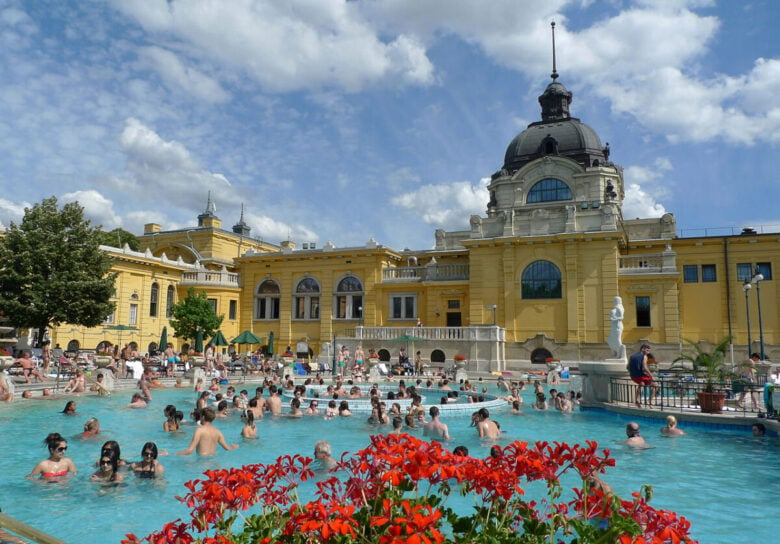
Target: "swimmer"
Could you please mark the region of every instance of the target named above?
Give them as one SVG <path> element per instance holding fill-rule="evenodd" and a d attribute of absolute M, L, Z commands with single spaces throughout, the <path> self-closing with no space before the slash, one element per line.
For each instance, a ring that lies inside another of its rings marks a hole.
<path fill-rule="evenodd" d="M 175 388 L 185 388 L 187 387 L 184 383 L 183 385 L 183 381 L 181 377 L 178 377 L 177 379 L 176 377 Z"/>
<path fill-rule="evenodd" d="M 634 422 L 631 422 L 626 425 L 626 431 L 627 439 L 625 442 L 625 444 L 631 447 L 641 449 L 650 447 L 640 435 L 640 429 L 638 424 Z"/>
<path fill-rule="evenodd" d="M 217 410 L 216 417 L 221 419 L 225 419 L 229 417 L 228 406 L 228 401 L 223 399 L 224 400 L 220 400 L 217 406 Z"/>
<path fill-rule="evenodd" d="M 314 399 L 311 399 L 309 407 L 305 410 L 304 414 L 307 415 L 318 415 L 318 400 Z"/>
<path fill-rule="evenodd" d="M 253 439 L 257 438 L 257 430 L 256 426 L 254 422 L 254 416 L 252 412 L 248 411 L 246 415 L 246 419 L 245 424 L 242 430 L 241 435 L 244 439 Z"/>
<path fill-rule="evenodd" d="M 520 401 L 516 400 L 512 402 L 512 408 L 510 411 L 511 414 L 516 415 L 523 415 L 523 413 L 520 409 L 521 404 Z"/>
<path fill-rule="evenodd" d="M 196 451 L 200 455 L 215 455 L 217 444 L 226 450 L 232 450 L 238 448 L 238 444 L 228 445 L 222 433 L 212 425 L 216 415 L 213 409 L 207 407 L 202 410 L 201 419 L 201 424 L 195 431 L 191 442 L 187 449 L 177 452 L 176 455 L 189 455 Z"/>
<path fill-rule="evenodd" d="M 485 408 L 481 408 L 478 412 L 479 420 L 477 427 L 480 438 L 496 439 L 500 436 L 501 432 L 496 422 L 489 419 L 489 411 Z"/>
<path fill-rule="evenodd" d="M 299 418 L 303 416 L 303 413 L 300 408 L 301 403 L 299 398 L 293 398 L 290 403 L 290 409 L 288 413 L 288 417 Z"/>
<path fill-rule="evenodd" d="M 331 419 L 337 416 L 338 416 L 338 412 L 335 400 L 330 400 L 326 409 L 325 416 L 326 419 Z"/>
<path fill-rule="evenodd" d="M 68 415 L 76 415 L 76 412 L 77 406 L 75 401 L 68 401 L 65 406 L 62 412 L 63 414 Z"/>
<path fill-rule="evenodd" d="M 110 396 L 110 392 L 107 388 L 104 382 L 104 376 L 101 372 L 97 376 L 95 381 L 90 388 L 90 391 L 97 392 L 99 396 Z"/>
<path fill-rule="evenodd" d="M 400 434 L 402 433 L 403 423 L 403 419 L 399 416 L 395 416 L 392 421 L 393 430 L 388 434 Z"/>
<path fill-rule="evenodd" d="M 102 445 L 101 450 L 100 458 L 107 457 L 105 456 L 111 457 L 116 456 L 118 466 L 121 467 L 126 465 L 125 460 L 121 458 L 121 450 L 118 442 L 113 440 L 109 440 Z M 99 466 L 99 460 L 95 462 L 95 466 Z"/>
<path fill-rule="evenodd" d="M 142 448 L 142 461 L 131 463 L 130 468 L 138 478 L 149 479 L 159 478 L 164 475 L 164 466 L 157 461 L 158 455 L 158 448 L 154 442 L 146 442 Z M 167 455 L 164 451 L 163 453 Z"/>
<path fill-rule="evenodd" d="M 141 393 L 134 393 L 131 399 L 131 403 L 128 404 L 128 408 L 139 409 L 146 408 L 148 404 Z"/>
<path fill-rule="evenodd" d="M 430 436 L 436 439 L 450 440 L 450 437 L 448 431 L 448 426 L 439 420 L 440 410 L 436 405 L 429 408 L 429 414 L 431 418 L 429 422 L 423 425 L 423 436 Z"/>
<path fill-rule="evenodd" d="M 167 405 L 164 410 L 164 415 L 166 416 L 166 420 L 163 425 L 163 431 L 170 432 L 179 431 L 183 417 L 182 413 L 177 411 L 175 405 Z M 180 413 L 182 417 L 178 417 Z"/>
<path fill-rule="evenodd" d="M 337 462 L 332 456 L 332 452 L 330 444 L 324 440 L 319 440 L 314 447 L 314 457 L 315 461 L 318 465 L 317 468 L 321 471 L 326 471 L 335 467 Z"/>
<path fill-rule="evenodd" d="M 207 389 L 206 391 L 202 391 L 196 402 L 196 408 L 202 409 L 208 406 L 208 401 L 210 397 L 210 393 Z"/>
<path fill-rule="evenodd" d="M 461 457 L 468 457 L 469 455 L 469 451 L 467 447 L 462 445 L 460 445 L 453 449 L 452 453 L 456 456 Z"/>
<path fill-rule="evenodd" d="M 118 458 L 110 455 L 102 455 L 98 462 L 99 467 L 97 471 L 91 475 L 90 480 L 95 483 L 108 484 L 120 483 L 123 482 L 123 476 L 118 471 Z"/>
<path fill-rule="evenodd" d="M 758 437 L 766 436 L 765 435 L 766 431 L 766 428 L 764 424 L 760 423 L 754 423 L 752 426 L 752 432 L 753 436 Z"/>
<path fill-rule="evenodd" d="M 204 387 L 204 381 L 202 377 L 199 377 L 196 382 L 194 389 L 195 392 L 199 392 L 203 391 Z"/>
<path fill-rule="evenodd" d="M 36 465 L 28 476 L 28 478 L 34 478 L 39 476 L 42 479 L 52 479 L 65 477 L 69 474 L 76 474 L 77 470 L 72 460 L 64 456 L 67 449 L 67 441 L 58 433 L 51 433 L 42 441 L 47 445 L 49 452 L 49 457 Z"/>
<path fill-rule="evenodd" d="M 78 367 L 76 375 L 72 378 L 62 392 L 69 393 L 67 392 L 81 393 L 86 391 L 86 380 L 84 375 L 84 371 Z"/>
<path fill-rule="evenodd" d="M 687 434 L 677 427 L 677 421 L 674 415 L 669 415 L 666 419 L 666 426 L 661 429 L 661 434 L 668 436 L 674 436 Z"/>
<path fill-rule="evenodd" d="M 536 401 L 532 404 L 533 409 L 540 410 L 547 410 L 548 408 L 545 395 L 542 391 L 541 393 L 536 393 Z"/>
<path fill-rule="evenodd" d="M 282 413 L 282 403 L 281 399 L 278 394 L 278 387 L 275 385 L 271 385 L 269 389 L 270 396 L 266 401 L 267 406 L 272 415 L 278 415 Z"/>
<path fill-rule="evenodd" d="M 100 425 L 98 419 L 93 417 L 85 422 L 81 436 L 82 439 L 89 439 L 94 437 L 100 433 Z"/>
<path fill-rule="evenodd" d="M 352 415 L 351 411 L 349 409 L 348 401 L 344 400 L 340 403 L 338 410 L 338 415 L 342 417 L 348 417 Z"/>

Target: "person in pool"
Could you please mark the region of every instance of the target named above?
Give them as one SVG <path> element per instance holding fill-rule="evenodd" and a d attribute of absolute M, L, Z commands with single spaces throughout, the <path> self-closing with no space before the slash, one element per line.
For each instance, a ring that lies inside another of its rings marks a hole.
<path fill-rule="evenodd" d="M 67 450 L 67 441 L 58 433 L 51 433 L 42 441 L 47 445 L 49 452 L 49 457 L 43 460 L 36 465 L 28 476 L 28 478 L 55 479 L 63 478 L 69 474 L 76 474 L 77 470 L 73 462 L 70 458 L 64 457 Z"/>
<path fill-rule="evenodd" d="M 97 436 L 100 432 L 100 425 L 98 419 L 93 417 L 89 419 L 85 422 L 81 436 L 81 440 L 91 439 Z"/>
<path fill-rule="evenodd" d="M 142 460 L 131 464 L 130 468 L 137 477 L 147 479 L 161 478 L 164 473 L 164 467 L 157 461 L 158 453 L 158 448 L 154 442 L 146 442 L 142 448 Z"/>
<path fill-rule="evenodd" d="M 119 460 L 117 456 L 110 453 L 100 455 L 102 456 L 98 461 L 98 470 L 90 476 L 90 481 L 95 483 L 106 484 L 123 483 L 123 477 L 118 471 L 118 464 Z"/>
<path fill-rule="evenodd" d="M 67 402 L 62 412 L 63 414 L 68 415 L 76 415 L 76 412 L 77 406 L 76 402 L 71 400 Z"/>
<path fill-rule="evenodd" d="M 218 444 L 226 450 L 232 450 L 238 448 L 238 444 L 228 445 L 221 431 L 220 431 L 212 425 L 216 415 L 212 408 L 208 407 L 202 410 L 201 419 L 201 425 L 194 431 L 193 438 L 188 448 L 176 453 L 176 455 L 189 455 L 196 451 L 200 455 L 214 455 Z"/>
<path fill-rule="evenodd" d="M 118 442 L 113 440 L 109 440 L 104 443 L 101 448 L 100 458 L 98 460 L 95 464 L 95 466 L 99 466 L 99 461 L 104 457 L 116 457 L 117 461 L 117 466 L 122 467 L 126 465 L 126 461 L 121 458 L 121 449 Z"/>

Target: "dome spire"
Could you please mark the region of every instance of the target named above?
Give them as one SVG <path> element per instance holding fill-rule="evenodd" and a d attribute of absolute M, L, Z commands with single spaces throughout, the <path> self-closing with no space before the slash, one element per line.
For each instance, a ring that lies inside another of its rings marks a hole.
<path fill-rule="evenodd" d="M 553 20 L 551 23 L 552 45 L 552 69 L 551 78 L 555 81 L 559 76 L 556 69 L 556 60 L 555 37 L 555 23 Z"/>

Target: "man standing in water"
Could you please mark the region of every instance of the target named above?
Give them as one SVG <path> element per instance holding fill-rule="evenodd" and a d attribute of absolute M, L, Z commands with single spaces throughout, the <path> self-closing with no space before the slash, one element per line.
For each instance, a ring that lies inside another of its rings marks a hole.
<path fill-rule="evenodd" d="M 440 411 L 437 406 L 432 406 L 429 410 L 431 420 L 423 425 L 423 435 L 433 437 L 434 439 L 447 440 L 451 439 L 448 433 L 448 426 L 439 420 Z"/>
<path fill-rule="evenodd" d="M 501 432 L 496 422 L 489 419 L 489 411 L 485 408 L 481 408 L 478 412 L 479 421 L 477 427 L 480 438 L 496 439 L 500 436 Z"/>
<path fill-rule="evenodd" d="M 238 448 L 238 444 L 228 445 L 221 431 L 220 431 L 212 425 L 216 415 L 212 408 L 207 407 L 202 410 L 201 417 L 201 425 L 195 430 L 192 441 L 187 449 L 176 453 L 176 455 L 189 455 L 197 450 L 198 455 L 215 455 L 218 444 L 226 450 L 232 450 Z"/>

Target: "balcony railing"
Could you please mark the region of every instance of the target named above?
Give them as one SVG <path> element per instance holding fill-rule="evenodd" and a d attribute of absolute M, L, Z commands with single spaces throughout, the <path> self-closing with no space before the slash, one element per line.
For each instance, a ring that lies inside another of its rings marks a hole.
<path fill-rule="evenodd" d="M 423 266 L 393 267 L 382 269 L 382 282 L 408 282 L 431 281 L 444 281 L 465 280 L 469 280 L 469 265 L 466 263 L 457 263 L 451 264 L 431 264 Z"/>
<path fill-rule="evenodd" d="M 239 287 L 239 274 L 225 271 L 197 270 L 199 271 L 183 272 L 180 284 L 186 286 L 204 286 L 227 287 Z"/>
<path fill-rule="evenodd" d="M 353 329 L 343 331 L 343 336 L 363 340 L 382 340 L 386 341 L 404 338 L 414 338 L 418 341 L 505 341 L 505 329 L 494 326 L 486 325 L 484 326 L 460 327 L 357 327 Z"/>
<path fill-rule="evenodd" d="M 619 265 L 619 274 L 646 274 L 677 273 L 676 262 L 676 253 L 670 250 L 661 253 L 638 255 L 620 256 Z"/>

